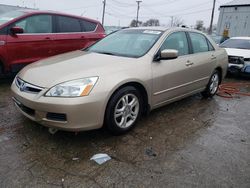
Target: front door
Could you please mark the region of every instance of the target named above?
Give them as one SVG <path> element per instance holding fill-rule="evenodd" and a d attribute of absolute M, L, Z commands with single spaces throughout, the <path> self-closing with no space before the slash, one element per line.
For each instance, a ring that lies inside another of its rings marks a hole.
<path fill-rule="evenodd" d="M 13 73 L 19 70 L 19 69 L 27 64 L 47 57 L 53 55 L 53 51 L 52 47 L 53 47 L 51 36 L 52 32 L 52 16 L 48 15 L 34 15 L 36 16 L 31 16 L 23 19 L 17 22 L 10 27 L 16 26 L 20 27 L 24 29 L 24 33 L 20 34 L 13 34 L 9 32 L 7 36 L 6 44 L 8 56 L 8 61 L 10 62 Z"/>
<path fill-rule="evenodd" d="M 192 67 L 193 62 L 190 59 L 190 54 L 191 50 L 190 50 L 188 41 L 186 33 L 181 31 L 182 32 L 176 32 L 169 35 L 161 46 L 160 51 L 167 49 L 173 49 L 178 50 L 178 58 L 170 60 L 161 60 L 158 62 L 152 62 L 153 86 L 153 91 L 152 96 L 153 107 L 156 107 L 174 99 L 178 97 L 183 96 L 190 92 L 190 86 L 195 78 L 194 77 L 194 71 Z"/>

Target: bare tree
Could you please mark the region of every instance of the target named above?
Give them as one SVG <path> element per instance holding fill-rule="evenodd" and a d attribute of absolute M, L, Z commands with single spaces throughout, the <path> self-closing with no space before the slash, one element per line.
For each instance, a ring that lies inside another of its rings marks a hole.
<path fill-rule="evenodd" d="M 160 26 L 160 23 L 158 19 L 150 19 L 148 20 L 141 25 L 145 26 Z"/>
<path fill-rule="evenodd" d="M 133 19 L 130 24 L 129 26 L 132 27 L 137 27 L 137 21 L 134 19 Z M 138 21 L 138 26 L 141 26 L 142 24 L 142 22 L 140 21 Z"/>
<path fill-rule="evenodd" d="M 204 30 L 204 21 L 202 20 L 197 20 L 196 22 L 195 29 L 202 31 Z"/>
<path fill-rule="evenodd" d="M 169 26 L 174 27 L 178 27 L 182 25 L 184 25 L 184 20 L 180 17 L 173 16 L 172 15 L 171 20 L 169 24 Z"/>

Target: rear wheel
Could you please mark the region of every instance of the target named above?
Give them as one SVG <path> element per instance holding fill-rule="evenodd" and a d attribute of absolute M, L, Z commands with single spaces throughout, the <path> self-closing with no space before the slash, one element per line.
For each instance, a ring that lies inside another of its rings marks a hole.
<path fill-rule="evenodd" d="M 218 90 L 220 82 L 221 82 L 220 78 L 220 74 L 218 70 L 215 70 L 210 78 L 209 82 L 206 88 L 202 93 L 203 97 L 207 98 L 212 97 L 215 95 Z"/>
<path fill-rule="evenodd" d="M 140 92 L 134 87 L 132 86 L 126 86 L 115 93 L 110 100 L 106 110 L 105 119 L 105 124 L 107 127 L 112 133 L 117 135 L 125 133 L 133 128 L 141 115 L 142 107 L 142 100 Z"/>

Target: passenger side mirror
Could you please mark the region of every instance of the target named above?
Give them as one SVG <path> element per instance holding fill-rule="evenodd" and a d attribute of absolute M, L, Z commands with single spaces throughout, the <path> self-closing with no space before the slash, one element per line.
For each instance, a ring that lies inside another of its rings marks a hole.
<path fill-rule="evenodd" d="M 13 27 L 10 29 L 11 33 L 15 35 L 15 34 L 19 34 L 24 33 L 24 29 L 20 27 L 14 26 L 16 27 Z"/>
<path fill-rule="evenodd" d="M 155 56 L 154 61 L 165 60 L 172 59 L 176 59 L 178 56 L 178 51 L 174 49 L 167 49 L 163 50 Z"/>

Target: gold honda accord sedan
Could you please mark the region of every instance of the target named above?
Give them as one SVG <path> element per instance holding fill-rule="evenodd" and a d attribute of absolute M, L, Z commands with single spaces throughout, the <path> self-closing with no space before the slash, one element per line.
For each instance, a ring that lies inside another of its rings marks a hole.
<path fill-rule="evenodd" d="M 144 114 L 156 108 L 199 92 L 205 97 L 211 97 L 216 94 L 219 85 L 227 72 L 228 59 L 225 50 L 218 47 L 209 37 L 198 31 L 185 28 L 173 28 L 147 27 L 145 28 L 132 28 L 121 30 L 109 35 L 88 48 L 56 56 L 28 65 L 18 73 L 11 86 L 14 102 L 19 110 L 27 117 L 41 124 L 52 128 L 76 132 L 80 131 L 100 128 L 104 125 L 115 134 L 122 134 L 134 127 L 138 119 Z"/>

